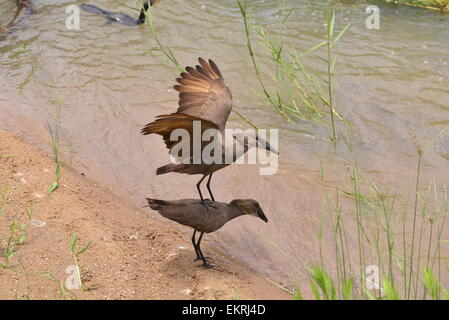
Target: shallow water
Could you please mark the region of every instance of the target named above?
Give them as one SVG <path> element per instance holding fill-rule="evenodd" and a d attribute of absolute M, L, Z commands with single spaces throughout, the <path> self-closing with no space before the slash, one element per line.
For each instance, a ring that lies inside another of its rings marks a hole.
<path fill-rule="evenodd" d="M 150 50 L 155 45 L 146 26 L 131 28 L 106 22 L 102 17 L 81 12 L 81 30 L 69 31 L 65 26 L 65 6 L 82 1 L 65 1 L 35 0 L 33 14 L 16 30 L 0 38 L 0 127 L 13 131 L 37 144 L 49 145 L 47 124 L 54 122 L 57 102 L 62 103 L 61 132 L 66 161 L 138 206 L 143 206 L 145 196 L 166 199 L 196 196 L 195 184 L 198 178 L 175 174 L 156 176 L 155 169 L 168 162 L 168 156 L 160 137 L 144 137 L 139 134 L 141 127 L 162 113 L 174 112 L 177 105 L 177 93 L 171 89 L 178 72 L 160 53 Z M 284 283 L 290 283 L 300 267 L 319 258 L 317 240 L 322 198 L 319 176 L 319 156 L 324 162 L 327 184 L 345 189 L 346 173 L 343 168 L 348 157 L 344 143 L 340 142 L 335 150 L 329 141 L 330 129 L 328 125 L 286 122 L 253 93 L 259 89 L 247 52 L 241 17 L 235 2 L 226 0 L 169 0 L 161 3 L 154 11 L 159 40 L 171 48 L 182 65 L 194 65 L 198 56 L 212 58 L 219 66 L 233 94 L 236 107 L 261 128 L 280 128 L 280 168 L 275 176 L 260 176 L 256 166 L 231 166 L 216 174 L 212 186 L 217 199 L 227 201 L 236 198 L 253 198 L 259 201 L 270 221 L 266 224 L 250 217 L 234 221 L 209 238 L 224 254 L 236 256 L 258 271 Z M 366 4 L 333 3 L 337 11 L 336 27 L 339 31 L 348 22 L 355 23 L 340 41 L 335 94 L 337 108 L 352 125 L 357 160 L 363 172 L 376 181 L 404 190 L 413 182 L 417 156 L 415 143 L 426 144 L 449 124 L 449 16 L 417 8 L 386 6 L 381 4 L 381 30 L 367 30 L 364 24 Z M 287 1 L 287 7 L 295 9 L 280 36 L 293 48 L 303 50 L 323 40 L 326 5 L 311 1 Z M 424 166 L 425 177 L 436 177 L 439 183 L 449 183 L 449 139 L 446 133 L 427 151 Z M 249 10 L 258 22 L 273 28 L 279 23 L 281 11 L 274 1 L 252 1 Z M 3 0 L 0 4 L 0 24 L 4 25 L 14 14 L 13 1 Z M 113 11 L 134 13 L 112 2 L 99 0 L 95 4 Z M 256 45 L 262 66 L 269 64 L 268 56 L 262 46 Z M 242 127 L 246 125 L 232 113 L 228 127 Z M 331 244 L 324 247 L 324 255 L 330 255 L 333 249 Z M 338 132 L 343 132 L 344 126 L 339 123 Z M 307 60 L 321 70 L 316 61 Z"/>

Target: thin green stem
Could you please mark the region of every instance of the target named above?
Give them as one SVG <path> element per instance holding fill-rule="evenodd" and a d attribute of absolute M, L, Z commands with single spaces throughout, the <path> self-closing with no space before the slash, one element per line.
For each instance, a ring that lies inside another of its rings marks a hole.
<path fill-rule="evenodd" d="M 412 236 L 412 241 L 410 258 L 409 275 L 407 298 L 408 299 L 410 299 L 411 287 L 413 268 L 414 250 L 415 240 L 416 222 L 418 205 L 419 189 L 419 184 L 421 167 L 422 157 L 422 153 L 420 150 L 418 153 L 418 159 L 417 172 L 415 190 L 414 213 L 413 219 Z"/>

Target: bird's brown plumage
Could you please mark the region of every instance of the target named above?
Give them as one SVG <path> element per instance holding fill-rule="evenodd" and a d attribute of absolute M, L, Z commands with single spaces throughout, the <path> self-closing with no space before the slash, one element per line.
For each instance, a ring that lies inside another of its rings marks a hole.
<path fill-rule="evenodd" d="M 172 130 L 179 128 L 186 129 L 191 134 L 194 120 L 201 121 L 202 132 L 210 128 L 217 128 L 223 135 L 228 117 L 232 109 L 232 95 L 230 89 L 225 85 L 223 77 L 219 69 L 213 61 L 206 62 L 203 58 L 199 58 L 199 64 L 196 68 L 190 67 L 186 67 L 186 72 L 181 73 L 181 77 L 176 79 L 179 84 L 174 86 L 175 90 L 179 91 L 179 106 L 176 113 L 158 116 L 156 121 L 148 124 L 142 129 L 141 133 L 145 135 L 155 133 L 163 136 L 167 148 L 171 149 L 176 142 L 169 142 Z"/>
<path fill-rule="evenodd" d="M 181 113 L 197 117 L 209 121 L 217 126 L 220 131 L 223 132 L 229 115 L 232 109 L 232 95 L 230 90 L 225 84 L 223 76 L 215 63 L 210 59 L 208 64 L 203 58 L 198 58 L 200 64 L 195 67 L 187 67 L 185 72 L 181 73 L 181 77 L 176 79 L 179 84 L 174 86 L 175 90 L 179 91 L 179 100 L 177 113 Z"/>
<path fill-rule="evenodd" d="M 146 198 L 150 208 L 159 212 L 164 217 L 171 220 L 192 228 L 200 232 L 210 233 L 219 229 L 228 222 L 242 215 L 250 215 L 258 217 L 267 222 L 268 221 L 259 204 L 256 200 L 250 199 L 236 199 L 228 203 L 212 201 L 208 201 L 211 207 L 205 208 L 200 200 L 196 199 L 184 199 L 168 201 Z"/>
<path fill-rule="evenodd" d="M 188 159 L 190 163 L 170 164 L 157 169 L 157 174 L 162 174 L 170 172 L 176 172 L 190 174 L 203 174 L 203 178 L 224 167 L 229 164 L 207 164 L 203 163 L 199 164 L 190 162 L 194 151 L 194 121 L 201 121 L 201 129 L 200 133 L 202 138 L 204 131 L 211 129 L 216 129 L 220 134 L 223 139 L 228 117 L 232 109 L 232 95 L 230 90 L 225 84 L 224 79 L 217 65 L 211 59 L 207 62 L 202 57 L 198 58 L 199 64 L 195 68 L 191 67 L 186 67 L 186 72 L 182 72 L 176 80 L 179 84 L 175 85 L 173 88 L 179 92 L 179 97 L 178 108 L 175 113 L 158 116 L 156 120 L 148 124 L 142 129 L 141 133 L 145 135 L 155 133 L 162 136 L 167 147 L 171 151 L 181 140 L 171 141 L 171 135 L 174 129 L 186 129 L 190 135 L 190 149 L 191 153 L 187 154 L 176 155 L 181 160 Z M 201 152 L 210 141 L 203 141 L 200 137 L 200 148 Z M 199 186 L 202 180 L 196 185 L 202 200 L 203 198 Z M 209 187 L 210 175 L 207 185 L 212 199 L 214 199 Z M 218 139 L 217 135 L 212 139 Z"/>
<path fill-rule="evenodd" d="M 174 114 L 163 115 L 159 115 L 155 121 L 146 125 L 141 131 L 144 135 L 156 133 L 162 136 L 167 148 L 171 151 L 171 149 L 179 142 L 176 140 L 172 141 L 170 138 L 172 132 L 176 129 L 184 129 L 188 131 L 190 137 L 193 137 L 193 121 L 201 121 L 201 133 L 210 128 L 218 129 L 216 125 L 206 120 L 193 116 L 180 113 L 172 113 Z M 193 150 L 193 141 L 191 141 L 191 150 Z"/>
<path fill-rule="evenodd" d="M 200 244 L 204 233 L 210 233 L 219 229 L 228 222 L 242 215 L 250 215 L 258 217 L 265 222 L 269 222 L 257 201 L 250 199 L 236 199 L 228 203 L 208 201 L 208 208 L 205 208 L 202 201 L 194 199 L 185 199 L 170 201 L 160 200 L 147 198 L 148 204 L 150 208 L 159 212 L 164 217 L 171 220 L 186 226 L 192 227 L 194 230 L 192 237 L 192 242 L 197 255 L 197 259 L 203 260 L 204 266 L 209 268 L 213 267 L 201 252 Z M 195 239 L 195 235 L 198 230 L 201 234 L 197 242 Z"/>

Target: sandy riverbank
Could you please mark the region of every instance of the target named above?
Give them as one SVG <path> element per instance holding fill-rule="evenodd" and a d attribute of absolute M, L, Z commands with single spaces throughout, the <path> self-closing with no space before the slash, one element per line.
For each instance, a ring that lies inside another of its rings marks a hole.
<path fill-rule="evenodd" d="M 54 181 L 54 165 L 53 161 L 19 138 L 0 130 L 0 206 L 3 193 L 5 198 L 0 218 L 0 251 L 4 253 L 8 246 L 8 239 L 13 253 L 6 265 L 4 255 L 0 256 L 0 291 L 0 299 L 28 298 L 35 299 L 47 299 L 62 298 L 59 282 L 65 283 L 70 274 L 65 270 L 74 263 L 69 246 L 70 237 L 75 232 L 79 237 L 78 247 L 82 248 L 91 241 L 93 246 L 78 257 L 84 287 L 102 285 L 94 290 L 83 291 L 76 289 L 70 290 L 77 298 L 88 299 L 291 299 L 290 295 L 270 283 L 243 264 L 222 255 L 204 241 L 204 250 L 223 270 L 208 270 L 200 266 L 200 262 L 193 262 L 194 256 L 189 234 L 177 227 L 174 223 L 151 219 L 146 210 L 131 207 L 115 197 L 107 190 L 68 168 L 63 168 L 61 187 L 51 194 L 47 194 L 48 186 Z M 15 236 L 11 237 L 10 226 L 14 220 L 23 223 L 23 230 L 16 224 Z M 12 240 L 22 233 L 22 243 L 11 247 Z M 31 203 L 33 209 L 31 223 L 27 214 Z M 53 281 L 43 274 L 51 274 Z"/>

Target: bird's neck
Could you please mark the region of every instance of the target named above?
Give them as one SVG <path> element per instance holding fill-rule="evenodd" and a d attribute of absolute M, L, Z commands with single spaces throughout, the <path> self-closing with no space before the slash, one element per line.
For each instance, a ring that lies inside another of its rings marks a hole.
<path fill-rule="evenodd" d="M 147 0 L 143 5 L 143 9 L 142 7 L 141 12 L 137 21 L 137 22 L 139 25 L 144 23 L 145 22 L 146 12 L 149 8 L 150 3 L 151 4 L 150 0 Z"/>
<path fill-rule="evenodd" d="M 241 210 L 241 209 L 230 204 L 231 209 L 229 213 L 228 221 L 232 220 L 233 219 L 246 214 L 246 213 Z"/>

